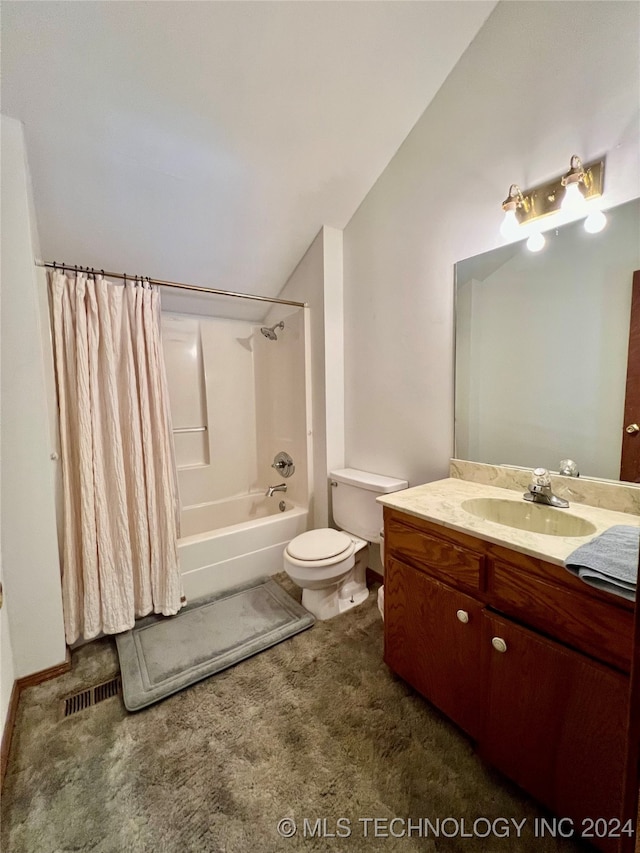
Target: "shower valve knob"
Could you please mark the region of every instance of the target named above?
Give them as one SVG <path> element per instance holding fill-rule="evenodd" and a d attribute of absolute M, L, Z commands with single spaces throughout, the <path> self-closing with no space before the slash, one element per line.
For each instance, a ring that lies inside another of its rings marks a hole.
<path fill-rule="evenodd" d="M 280 452 L 275 456 L 271 467 L 278 471 L 285 478 L 290 477 L 295 471 L 295 466 L 292 458 L 285 452 Z"/>

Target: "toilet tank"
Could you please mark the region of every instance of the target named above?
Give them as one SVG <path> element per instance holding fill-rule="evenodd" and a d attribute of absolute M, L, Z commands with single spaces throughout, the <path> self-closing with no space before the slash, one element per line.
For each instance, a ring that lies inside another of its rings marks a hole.
<path fill-rule="evenodd" d="M 336 525 L 343 531 L 354 534 L 370 542 L 379 542 L 380 532 L 383 525 L 383 515 L 382 506 L 375 500 L 378 496 L 408 488 L 408 481 L 350 468 L 331 471 L 333 519 Z"/>

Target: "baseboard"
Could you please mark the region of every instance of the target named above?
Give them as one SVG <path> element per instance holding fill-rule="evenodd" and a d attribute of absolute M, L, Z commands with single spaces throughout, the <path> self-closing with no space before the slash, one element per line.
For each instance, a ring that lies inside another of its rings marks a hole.
<path fill-rule="evenodd" d="M 5 773 L 7 768 L 9 755 L 19 700 L 20 689 L 17 681 L 14 681 L 10 698 L 2 735 L 0 751 L 0 790 L 4 781 Z"/>
<path fill-rule="evenodd" d="M 23 690 L 41 683 L 45 681 L 50 680 L 66 673 L 71 670 L 71 657 L 69 649 L 67 649 L 64 662 L 44 670 L 39 671 L 24 677 L 17 679 L 17 683 L 19 691 Z"/>
<path fill-rule="evenodd" d="M 0 751 L 0 791 L 3 784 L 8 763 L 12 739 L 20 696 L 23 690 L 64 674 L 71 670 L 71 657 L 69 649 L 67 649 L 64 662 L 60 664 L 24 677 L 14 681 L 2 735 Z"/>

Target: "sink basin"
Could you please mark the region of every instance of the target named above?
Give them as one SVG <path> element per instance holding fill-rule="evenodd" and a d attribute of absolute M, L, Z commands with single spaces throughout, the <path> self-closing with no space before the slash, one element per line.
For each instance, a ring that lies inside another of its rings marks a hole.
<path fill-rule="evenodd" d="M 461 506 L 465 511 L 484 520 L 531 532 L 564 537 L 583 537 L 594 533 L 597 529 L 591 522 L 560 509 L 524 501 L 520 502 L 490 498 L 479 498 L 464 501 Z"/>

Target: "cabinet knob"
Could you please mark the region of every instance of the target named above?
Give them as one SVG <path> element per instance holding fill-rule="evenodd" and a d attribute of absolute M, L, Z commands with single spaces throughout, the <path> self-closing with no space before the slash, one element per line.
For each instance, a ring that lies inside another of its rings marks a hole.
<path fill-rule="evenodd" d="M 493 637 L 491 641 L 493 647 L 497 652 L 503 653 L 507 651 L 507 645 L 504 639 L 500 637 Z"/>
<path fill-rule="evenodd" d="M 640 431 L 640 427 L 637 423 L 633 423 L 628 425 L 625 429 L 628 434 L 634 434 L 639 432 Z"/>
<path fill-rule="evenodd" d="M 457 611 L 456 616 L 461 623 L 468 623 L 469 621 L 469 616 L 468 612 L 461 609 Z"/>

